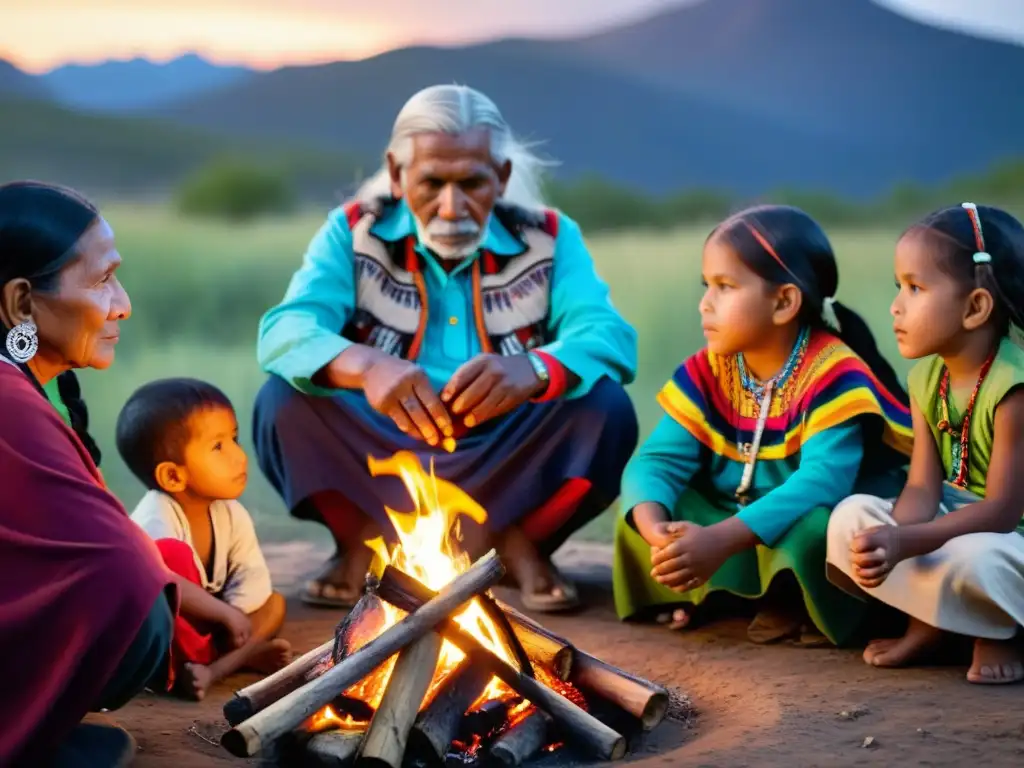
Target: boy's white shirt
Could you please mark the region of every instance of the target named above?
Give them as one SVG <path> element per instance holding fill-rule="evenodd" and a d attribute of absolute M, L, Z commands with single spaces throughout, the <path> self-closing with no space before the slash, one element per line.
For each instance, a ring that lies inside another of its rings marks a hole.
<path fill-rule="evenodd" d="M 130 516 L 153 540 L 169 538 L 181 541 L 189 545 L 204 589 L 247 614 L 254 612 L 262 606 L 272 594 L 270 573 L 260 548 L 251 517 L 243 505 L 234 500 L 216 500 L 209 506 L 213 530 L 213 571 L 211 580 L 195 549 L 189 525 L 182 509 L 174 499 L 161 491 L 150 490 L 140 501 Z"/>

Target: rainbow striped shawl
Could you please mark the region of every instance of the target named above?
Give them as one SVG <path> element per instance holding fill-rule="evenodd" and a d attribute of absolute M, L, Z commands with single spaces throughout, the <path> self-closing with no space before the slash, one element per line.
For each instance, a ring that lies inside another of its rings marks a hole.
<path fill-rule="evenodd" d="M 839 339 L 823 330 L 811 333 L 804 359 L 773 399 L 758 453 L 759 460 L 789 459 L 799 452 L 804 442 L 819 433 L 857 417 L 869 416 L 880 417 L 882 441 L 903 455 L 910 455 L 913 435 L 910 412 L 884 386 L 857 355 Z M 715 454 L 742 463 L 741 447 L 751 440 L 757 423 L 757 403 L 741 385 L 737 356 L 717 357 L 705 348 L 691 357 L 679 368 L 658 395 L 658 402 L 668 414 Z"/>

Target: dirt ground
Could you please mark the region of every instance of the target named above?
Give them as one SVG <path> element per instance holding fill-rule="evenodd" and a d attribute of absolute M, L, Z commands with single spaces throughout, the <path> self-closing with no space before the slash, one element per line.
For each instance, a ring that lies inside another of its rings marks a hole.
<path fill-rule="evenodd" d="M 728 620 L 678 634 L 652 626 L 620 623 L 611 604 L 609 546 L 568 543 L 555 559 L 580 582 L 591 607 L 574 617 L 540 617 L 552 629 L 571 638 L 583 650 L 690 696 L 698 714 L 688 728 L 666 721 L 622 761 L 633 766 L 869 766 L 1024 766 L 1024 686 L 984 687 L 966 683 L 962 666 L 899 671 L 875 670 L 863 664 L 858 651 L 753 645 L 746 641 L 742 620 Z M 103 716 L 127 728 L 138 740 L 137 768 L 225 767 L 258 762 L 234 759 L 216 742 L 226 727 L 220 709 L 231 693 L 257 679 L 250 675 L 238 675 L 215 689 L 200 705 L 146 694 L 122 710 Z M 328 553 L 311 545 L 295 543 L 266 547 L 277 586 L 289 596 L 289 617 L 284 633 L 299 654 L 330 638 L 338 613 L 305 607 L 293 597 L 304 573 Z M 499 589 L 500 596 L 518 605 L 513 594 Z"/>

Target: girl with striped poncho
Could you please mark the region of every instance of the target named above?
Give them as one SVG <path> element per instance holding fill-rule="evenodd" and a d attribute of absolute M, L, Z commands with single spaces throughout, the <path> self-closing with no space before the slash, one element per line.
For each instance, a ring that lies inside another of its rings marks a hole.
<path fill-rule="evenodd" d="M 693 609 L 719 590 L 759 602 L 748 635 L 759 643 L 789 638 L 841 644 L 850 638 L 862 618 L 863 604 L 831 585 L 825 577 L 826 532 L 832 507 L 855 490 L 896 494 L 902 484 L 912 433 L 907 397 L 860 316 L 832 300 L 838 285 L 837 263 L 826 235 L 814 220 L 795 207 L 771 206 L 745 210 L 717 226 L 705 244 L 701 266 L 706 289 L 699 308 L 707 346 L 682 364 L 657 397 L 665 415 L 628 465 L 623 480 L 622 516 L 616 533 L 614 586 L 617 611 L 622 619 L 652 615 L 676 629 L 688 625 Z"/>

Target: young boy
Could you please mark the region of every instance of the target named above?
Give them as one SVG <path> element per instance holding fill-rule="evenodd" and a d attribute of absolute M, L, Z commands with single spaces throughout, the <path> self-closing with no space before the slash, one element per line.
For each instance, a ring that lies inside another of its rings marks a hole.
<path fill-rule="evenodd" d="M 251 517 L 237 500 L 247 486 L 247 458 L 238 441 L 238 428 L 234 409 L 225 395 L 213 385 L 191 379 L 177 378 L 151 382 L 135 392 L 121 411 L 116 426 L 116 446 L 125 463 L 149 490 L 130 517 L 154 539 L 169 569 L 180 578 L 181 609 L 175 627 L 171 661 L 172 679 L 179 691 L 200 701 L 211 684 L 243 667 L 271 673 L 290 661 L 291 647 L 287 641 L 275 638 L 285 618 L 285 600 L 272 589 L 269 571 L 261 553 Z"/>

